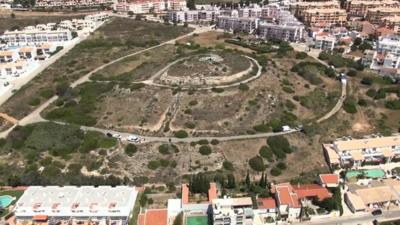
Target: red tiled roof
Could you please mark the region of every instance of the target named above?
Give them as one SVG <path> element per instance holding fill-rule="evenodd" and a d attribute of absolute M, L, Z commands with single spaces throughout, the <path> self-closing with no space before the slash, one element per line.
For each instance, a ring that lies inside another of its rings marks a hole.
<path fill-rule="evenodd" d="M 327 32 L 323 32 L 316 34 L 316 36 L 329 36 L 329 33 Z"/>
<path fill-rule="evenodd" d="M 182 184 L 182 204 L 188 204 L 189 202 L 189 189 L 187 184 Z"/>
<path fill-rule="evenodd" d="M 209 202 L 212 202 L 212 200 L 217 198 L 217 188 L 216 183 L 210 183 L 210 187 L 208 191 L 208 198 Z"/>
<path fill-rule="evenodd" d="M 290 207 L 296 208 L 300 208 L 301 207 L 300 204 L 299 199 L 297 195 L 293 190 L 291 185 L 288 183 L 284 183 L 286 184 L 280 184 L 275 186 L 275 191 L 274 191 L 277 195 L 278 201 L 280 205 L 287 205 Z"/>
<path fill-rule="evenodd" d="M 339 184 L 339 176 L 336 174 L 320 174 L 320 179 L 323 184 Z"/>
<path fill-rule="evenodd" d="M 144 225 L 167 225 L 167 213 L 168 215 L 167 209 L 150 209 L 152 210 L 147 210 L 144 217 Z"/>
<path fill-rule="evenodd" d="M 272 198 L 258 198 L 257 201 L 259 210 L 260 209 L 274 209 L 276 208 L 276 204 L 274 199 Z"/>
<path fill-rule="evenodd" d="M 300 199 L 310 197 L 319 197 L 317 198 L 321 201 L 327 198 L 330 198 L 332 195 L 326 188 L 316 184 L 306 184 L 302 185 L 293 185 L 293 189 L 294 191 Z"/>

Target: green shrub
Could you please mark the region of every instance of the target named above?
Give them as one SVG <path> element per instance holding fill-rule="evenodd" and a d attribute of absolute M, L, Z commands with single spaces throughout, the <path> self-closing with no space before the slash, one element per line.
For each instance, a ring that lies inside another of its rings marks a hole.
<path fill-rule="evenodd" d="M 266 167 L 265 166 L 263 160 L 260 156 L 256 156 L 254 157 L 249 160 L 249 164 L 252 169 L 259 172 L 264 171 Z"/>
<path fill-rule="evenodd" d="M 133 144 L 129 143 L 125 148 L 125 150 L 124 150 L 127 155 L 129 156 L 133 156 L 137 151 L 137 146 Z"/>
<path fill-rule="evenodd" d="M 240 83 L 238 88 L 239 88 L 240 91 L 248 91 L 249 90 L 249 86 L 246 84 Z"/>
<path fill-rule="evenodd" d="M 185 125 L 186 128 L 190 129 L 194 129 L 196 125 L 195 124 L 190 122 L 186 122 Z"/>
<path fill-rule="evenodd" d="M 287 110 L 292 110 L 296 109 L 296 105 L 290 100 L 288 98 L 285 102 L 285 106 L 289 109 Z"/>
<path fill-rule="evenodd" d="M 180 131 L 176 131 L 174 135 L 175 135 L 176 138 L 187 138 L 188 137 L 188 133 L 184 130 L 178 130 Z"/>
<path fill-rule="evenodd" d="M 203 145 L 208 145 L 209 143 L 210 142 L 206 139 L 202 139 L 198 141 L 198 144 Z"/>
<path fill-rule="evenodd" d="M 189 102 L 189 106 L 194 106 L 198 104 L 198 101 L 196 100 L 192 100 Z"/>
<path fill-rule="evenodd" d="M 266 146 L 262 146 L 259 151 L 260 156 L 261 156 L 266 159 L 270 162 L 274 161 L 273 160 L 273 154 L 271 150 L 272 149 L 270 149 Z"/>
<path fill-rule="evenodd" d="M 348 113 L 353 114 L 357 113 L 357 110 L 355 101 L 351 98 L 346 98 L 346 99 L 343 104 L 343 109 Z"/>
<path fill-rule="evenodd" d="M 54 95 L 54 91 L 51 89 L 45 89 L 41 91 L 40 92 L 40 96 L 43 98 L 48 99 Z"/>
<path fill-rule="evenodd" d="M 367 101 L 364 99 L 360 98 L 358 101 L 358 105 L 365 107 L 367 106 Z"/>
<path fill-rule="evenodd" d="M 234 170 L 234 167 L 232 163 L 228 161 L 225 160 L 223 163 L 223 167 L 225 170 L 232 171 Z"/>
<path fill-rule="evenodd" d="M 368 85 L 372 85 L 373 81 L 374 80 L 370 77 L 364 77 L 360 82 L 362 83 L 360 84 Z"/>
<path fill-rule="evenodd" d="M 386 108 L 394 110 L 399 110 L 400 108 L 400 100 L 396 99 L 398 100 L 392 100 L 388 101 L 387 100 L 385 104 Z"/>
<path fill-rule="evenodd" d="M 366 93 L 366 95 L 370 97 L 371 98 L 375 98 L 376 94 L 377 96 L 377 91 L 374 89 L 368 89 Z"/>
<path fill-rule="evenodd" d="M 267 139 L 267 143 L 270 147 L 275 156 L 279 159 L 282 159 L 286 157 L 286 154 L 288 154 L 292 152 L 292 150 L 288 141 L 285 137 L 281 136 L 272 136 L 274 137 L 270 137 Z"/>
<path fill-rule="evenodd" d="M 219 140 L 216 139 L 212 139 L 210 143 L 213 145 L 218 145 L 219 144 Z"/>
<path fill-rule="evenodd" d="M 36 98 L 33 98 L 27 103 L 32 106 L 36 106 L 40 104 L 41 102 L 41 100 L 40 99 L 35 97 Z"/>
<path fill-rule="evenodd" d="M 202 145 L 201 147 L 200 145 L 199 152 L 201 155 L 210 155 L 212 151 L 210 146 L 206 145 Z"/>
<path fill-rule="evenodd" d="M 307 53 L 303 52 L 299 52 L 297 53 L 296 54 L 296 59 L 303 59 L 307 58 L 308 54 L 307 56 Z"/>
<path fill-rule="evenodd" d="M 352 69 L 347 72 L 347 76 L 354 77 L 357 75 L 357 71 L 353 69 Z"/>
<path fill-rule="evenodd" d="M 291 88 L 287 86 L 285 86 L 282 88 L 284 92 L 289 93 L 289 94 L 294 93 L 294 90 Z"/>
<path fill-rule="evenodd" d="M 281 170 L 285 170 L 287 167 L 285 163 L 284 162 L 280 162 L 275 166 Z"/>
<path fill-rule="evenodd" d="M 170 163 L 168 160 L 164 159 L 160 159 L 159 161 L 161 166 L 163 167 L 167 167 L 171 164 Z"/>
<path fill-rule="evenodd" d="M 159 153 L 160 153 L 164 155 L 170 154 L 173 153 L 178 153 L 179 151 L 178 147 L 176 145 L 172 144 L 163 144 L 158 147 Z"/>
<path fill-rule="evenodd" d="M 331 57 L 330 56 L 327 52 L 323 51 L 319 54 L 318 58 L 321 60 L 327 60 Z"/>
<path fill-rule="evenodd" d="M 275 167 L 271 169 L 270 172 L 272 176 L 278 176 L 282 174 L 281 170 L 279 168 Z"/>
<path fill-rule="evenodd" d="M 161 166 L 160 163 L 161 162 L 157 160 L 153 160 L 149 162 L 148 165 L 147 165 L 149 169 L 154 170 L 155 170 Z"/>

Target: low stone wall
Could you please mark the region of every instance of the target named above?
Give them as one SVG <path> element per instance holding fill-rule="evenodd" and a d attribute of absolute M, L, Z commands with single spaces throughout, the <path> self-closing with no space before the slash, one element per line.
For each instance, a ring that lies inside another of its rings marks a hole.
<path fill-rule="evenodd" d="M 196 86 L 205 85 L 219 85 L 229 83 L 231 83 L 239 80 L 242 79 L 253 70 L 254 66 L 253 62 L 250 61 L 250 67 L 247 69 L 243 71 L 239 72 L 235 74 L 224 76 L 206 76 L 196 75 L 185 77 L 181 77 L 170 75 L 168 73 L 168 68 L 173 65 L 176 63 L 180 62 L 182 60 L 177 60 L 174 64 L 170 64 L 169 67 L 165 69 L 161 75 L 160 74 L 160 79 L 161 83 L 169 85 L 192 85 Z"/>

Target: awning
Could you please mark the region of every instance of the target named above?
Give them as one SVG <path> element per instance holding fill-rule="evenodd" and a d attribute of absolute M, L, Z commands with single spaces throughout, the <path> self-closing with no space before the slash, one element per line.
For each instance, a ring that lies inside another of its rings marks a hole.
<path fill-rule="evenodd" d="M 35 215 L 34 217 L 33 215 L 33 220 L 38 221 L 47 221 L 48 220 L 48 216 L 46 215 Z"/>

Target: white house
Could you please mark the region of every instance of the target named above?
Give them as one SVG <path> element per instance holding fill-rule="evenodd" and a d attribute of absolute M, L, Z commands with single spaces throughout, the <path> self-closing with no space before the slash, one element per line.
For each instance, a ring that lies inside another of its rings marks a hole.
<path fill-rule="evenodd" d="M 96 221 L 100 224 L 127 224 L 135 203 L 137 192 L 134 187 L 124 186 L 118 186 L 114 187 L 108 186 L 100 186 L 96 187 L 90 186 L 66 186 L 62 187 L 54 186 L 30 186 L 17 202 L 14 211 L 17 223 L 20 222 L 45 221 L 50 220 L 56 223 L 67 221 L 84 223 L 90 221 Z"/>
<path fill-rule="evenodd" d="M 18 59 L 19 57 L 17 52 L 15 51 L 10 50 L 6 50 L 4 51 L 0 51 L 0 63 L 3 63 L 12 62 Z"/>
<path fill-rule="evenodd" d="M 275 185 L 272 187 L 272 191 L 275 195 L 275 199 L 277 200 L 277 207 L 281 216 L 286 217 L 290 221 L 292 221 L 298 219 L 300 215 L 301 211 L 301 205 L 300 200 L 296 193 L 293 190 L 292 186 L 288 183 L 282 183 L 284 184 Z"/>

